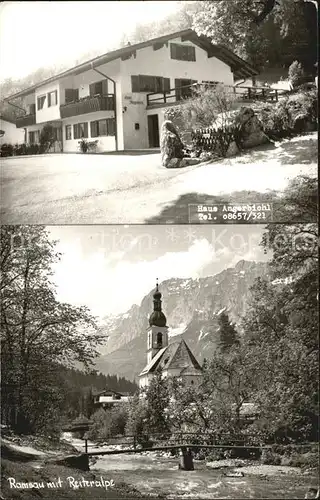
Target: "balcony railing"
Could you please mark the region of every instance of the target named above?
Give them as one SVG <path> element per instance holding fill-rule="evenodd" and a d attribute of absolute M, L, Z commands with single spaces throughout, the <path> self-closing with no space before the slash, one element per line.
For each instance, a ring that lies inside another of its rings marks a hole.
<path fill-rule="evenodd" d="M 213 88 L 217 86 L 213 84 L 200 84 L 191 84 L 191 85 L 174 88 L 164 92 L 158 92 L 147 94 L 147 107 L 155 107 L 168 104 L 173 104 L 189 98 L 194 94 L 195 96 L 200 87 Z M 283 89 L 273 89 L 269 87 L 255 87 L 222 85 L 223 87 L 231 93 L 235 95 L 242 101 L 249 101 L 258 100 L 266 102 L 277 102 L 280 96 L 288 93 L 290 91 Z"/>
<path fill-rule="evenodd" d="M 97 111 L 115 110 L 115 105 L 114 94 L 108 94 L 106 95 L 99 95 L 90 97 L 86 97 L 80 100 L 75 101 L 61 105 L 60 108 L 60 112 L 61 118 L 66 118 L 85 114 L 90 113 Z"/>
<path fill-rule="evenodd" d="M 16 118 L 16 126 L 17 128 L 21 128 L 29 126 L 36 124 L 36 115 L 34 114 L 27 114 L 20 117 Z"/>

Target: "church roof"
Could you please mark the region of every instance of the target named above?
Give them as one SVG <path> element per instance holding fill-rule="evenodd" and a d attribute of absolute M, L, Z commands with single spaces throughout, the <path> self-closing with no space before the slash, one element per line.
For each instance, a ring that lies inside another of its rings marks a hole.
<path fill-rule="evenodd" d="M 140 376 L 155 372 L 159 370 L 179 369 L 181 374 L 188 374 L 189 369 L 194 374 L 202 370 L 202 369 L 192 352 L 183 339 L 179 342 L 174 342 L 159 351 L 154 357 L 148 365 L 144 368 L 140 374 Z"/>

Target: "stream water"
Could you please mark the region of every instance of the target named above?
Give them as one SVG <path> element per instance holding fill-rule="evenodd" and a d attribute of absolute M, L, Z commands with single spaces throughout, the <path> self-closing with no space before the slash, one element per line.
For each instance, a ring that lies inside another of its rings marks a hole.
<path fill-rule="evenodd" d="M 258 462 L 238 467 L 228 461 L 211 462 L 199 461 L 194 461 L 195 471 L 184 471 L 178 469 L 179 457 L 163 456 L 155 452 L 143 452 L 145 453 L 97 456 L 91 463 L 90 468 L 99 478 L 100 474 L 105 480 L 113 480 L 115 484 L 125 483 L 139 490 L 141 495 L 148 494 L 156 497 L 161 495 L 171 500 L 186 498 L 201 500 L 213 499 L 304 499 L 308 487 L 317 485 L 317 478 L 302 473 L 300 469 L 291 467 L 264 465 L 260 465 Z M 71 443 L 83 452 L 83 443 L 78 440 Z M 93 443 L 89 443 L 89 451 L 94 449 Z M 234 473 L 234 477 L 227 477 Z"/>
<path fill-rule="evenodd" d="M 153 454 L 145 455 L 123 454 L 115 455 L 101 456 L 90 469 L 108 479 L 113 479 L 115 483 L 125 482 L 139 490 L 142 494 L 165 495 L 170 499 L 189 498 L 206 499 L 233 498 L 242 499 L 248 498 L 259 499 L 264 498 L 291 499 L 304 498 L 308 487 L 314 484 L 312 477 L 302 475 L 300 471 L 289 467 L 265 466 L 254 465 L 247 467 L 236 468 L 232 467 L 214 468 L 202 461 L 194 461 L 195 471 L 184 471 L 178 469 L 179 458 L 160 457 Z M 240 475 L 235 477 L 228 477 L 228 473 Z"/>

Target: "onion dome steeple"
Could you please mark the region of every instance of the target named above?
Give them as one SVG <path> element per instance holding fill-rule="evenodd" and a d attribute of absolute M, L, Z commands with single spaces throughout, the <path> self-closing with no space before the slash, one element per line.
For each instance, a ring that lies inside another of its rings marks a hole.
<path fill-rule="evenodd" d="M 154 310 L 150 316 L 149 320 L 149 324 L 150 326 L 154 326 L 165 327 L 166 325 L 166 317 L 162 311 L 161 306 L 161 299 L 162 295 L 159 290 L 158 281 L 157 279 L 156 285 L 156 289 L 153 295 Z"/>

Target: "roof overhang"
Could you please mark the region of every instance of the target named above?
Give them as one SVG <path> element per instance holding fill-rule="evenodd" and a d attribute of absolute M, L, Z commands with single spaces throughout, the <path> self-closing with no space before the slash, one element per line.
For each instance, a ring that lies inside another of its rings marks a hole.
<path fill-rule="evenodd" d="M 215 57 L 230 66 L 236 78 L 246 78 L 254 76 L 258 74 L 257 70 L 250 64 L 234 54 L 232 51 L 221 45 L 213 45 L 208 37 L 202 35 L 198 36 L 192 29 L 186 29 L 136 44 L 124 47 L 110 52 L 97 57 L 38 83 L 30 87 L 3 99 L 3 101 L 8 101 L 15 98 L 24 97 L 34 92 L 40 87 L 69 76 L 80 74 L 127 55 L 136 51 L 157 43 L 164 43 L 172 39 L 179 38 L 183 41 L 190 41 L 208 52 L 208 57 Z"/>

